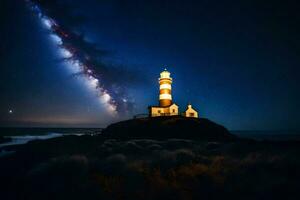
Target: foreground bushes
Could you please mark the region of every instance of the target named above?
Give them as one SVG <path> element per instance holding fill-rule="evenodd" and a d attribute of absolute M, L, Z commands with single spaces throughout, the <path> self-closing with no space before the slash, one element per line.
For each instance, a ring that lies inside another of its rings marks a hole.
<path fill-rule="evenodd" d="M 63 138 L 51 141 L 41 141 L 20 149 L 13 155 L 5 157 L 0 160 L 1 190 L 1 199 L 134 199 L 264 199 L 298 199 L 300 161 L 296 154 L 300 152 L 299 144 L 292 144 L 288 145 L 250 142 L 220 143 L 199 142 L 187 140 L 166 140 L 162 141 L 150 140 L 140 140 L 120 141 L 114 140 L 96 141 L 89 138 L 81 138 Z M 78 145 L 74 150 L 74 144 Z"/>

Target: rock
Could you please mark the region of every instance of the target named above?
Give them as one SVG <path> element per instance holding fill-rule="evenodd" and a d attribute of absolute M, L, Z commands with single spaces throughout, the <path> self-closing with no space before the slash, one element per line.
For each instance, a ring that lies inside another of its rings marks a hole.
<path fill-rule="evenodd" d="M 167 117 L 162 117 L 144 118 L 134 119 L 118 122 L 110 125 L 105 129 L 103 130 L 103 134 L 105 137 L 114 138 L 125 139 L 144 138 L 160 139 L 175 138 L 192 139 L 214 141 L 229 141 L 237 139 L 237 137 L 233 135 L 224 127 L 204 118 L 188 118 L 180 116 L 169 116 Z"/>

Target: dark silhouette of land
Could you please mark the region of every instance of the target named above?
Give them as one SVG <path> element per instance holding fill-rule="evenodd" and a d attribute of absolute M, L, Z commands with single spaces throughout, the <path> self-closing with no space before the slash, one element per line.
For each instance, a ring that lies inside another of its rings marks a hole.
<path fill-rule="evenodd" d="M 106 128 L 103 135 L 67 136 L 45 140 L 32 141 L 24 145 L 8 146 L 1 149 L 11 153 L 0 156 L 0 199 L 26 199 L 30 200 L 77 199 L 159 199 L 165 200 L 172 199 L 264 199 L 300 199 L 299 187 L 300 183 L 300 142 L 294 141 L 279 142 L 259 141 L 240 139 L 232 135 L 223 127 L 205 119 L 186 119 L 175 117 L 176 118 L 135 119 L 114 124 Z"/>
<path fill-rule="evenodd" d="M 226 128 L 207 119 L 203 118 L 190 118 L 179 116 L 170 116 L 166 117 L 140 118 L 123 121 L 110 125 L 103 131 L 103 135 L 114 138 L 131 139 L 143 138 L 162 139 L 174 138 L 203 140 L 214 141 L 231 141 L 237 139 L 237 137 L 231 134 Z"/>

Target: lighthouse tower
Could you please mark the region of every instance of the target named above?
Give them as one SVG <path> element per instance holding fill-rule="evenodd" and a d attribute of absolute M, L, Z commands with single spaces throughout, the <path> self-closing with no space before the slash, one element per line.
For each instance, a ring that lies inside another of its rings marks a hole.
<path fill-rule="evenodd" d="M 167 107 L 171 105 L 172 105 L 172 100 L 171 89 L 172 79 L 170 76 L 170 71 L 169 73 L 166 69 L 160 73 L 159 84 L 159 103 L 160 107 Z"/>
<path fill-rule="evenodd" d="M 172 101 L 171 89 L 172 79 L 170 76 L 170 71 L 169 73 L 166 69 L 160 73 L 159 84 L 159 106 L 149 106 L 149 116 L 154 117 L 165 116 L 169 116 L 178 115 L 178 106 L 174 103 Z"/>

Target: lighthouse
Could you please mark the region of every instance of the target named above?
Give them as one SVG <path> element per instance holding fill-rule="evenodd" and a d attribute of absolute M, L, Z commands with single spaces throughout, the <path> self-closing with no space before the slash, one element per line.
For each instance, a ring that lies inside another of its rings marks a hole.
<path fill-rule="evenodd" d="M 160 107 L 167 107 L 171 105 L 172 105 L 172 97 L 171 92 L 172 88 L 171 86 L 172 82 L 172 78 L 170 76 L 170 71 L 169 73 L 166 69 L 160 73 L 159 84 L 159 103 Z"/>
<path fill-rule="evenodd" d="M 148 107 L 149 111 L 149 117 L 171 116 L 173 116 L 180 115 L 178 109 L 179 111 L 179 107 L 173 102 L 172 95 L 172 83 L 173 81 L 170 75 L 170 72 L 165 69 L 160 73 L 160 77 L 158 78 L 159 88 L 159 106 L 150 106 Z M 198 112 L 194 109 L 193 109 L 191 104 L 189 103 L 187 108 L 185 112 L 181 114 L 183 115 L 181 116 L 198 118 Z"/>
<path fill-rule="evenodd" d="M 172 89 L 171 85 L 173 80 L 170 76 L 170 72 L 165 69 L 160 73 L 160 76 L 158 80 L 159 86 L 159 106 L 149 106 L 149 116 L 151 117 L 164 116 L 169 116 L 178 115 L 178 106 L 172 101 L 172 97 L 171 93 Z"/>

